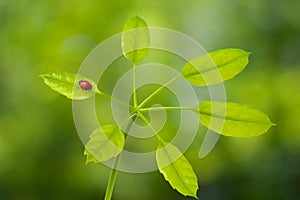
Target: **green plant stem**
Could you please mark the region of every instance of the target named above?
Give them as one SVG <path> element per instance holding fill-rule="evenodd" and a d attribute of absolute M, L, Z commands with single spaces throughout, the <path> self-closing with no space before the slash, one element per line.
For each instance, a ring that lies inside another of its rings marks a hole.
<path fill-rule="evenodd" d="M 158 140 L 160 141 L 162 138 L 160 136 L 156 135 L 156 131 L 153 127 L 149 121 L 143 114 L 143 112 L 142 114 L 139 110 L 138 113 L 138 114 L 141 119 L 148 125 L 155 135 Z"/>
<path fill-rule="evenodd" d="M 122 105 L 123 105 L 130 108 L 130 109 L 134 110 L 134 107 L 131 105 L 121 100 L 110 95 L 98 90 L 96 90 L 96 93 L 103 96 L 111 99 L 121 104 Z"/>
<path fill-rule="evenodd" d="M 137 90 L 136 85 L 136 65 L 137 64 L 133 63 L 133 94 L 134 108 L 137 108 L 137 99 L 136 88 Z"/>
<path fill-rule="evenodd" d="M 112 195 L 115 182 L 118 170 L 117 171 L 118 164 L 119 166 L 120 158 L 121 158 L 120 153 L 115 159 L 113 164 L 113 168 L 111 170 L 106 191 L 105 198 L 104 200 L 111 200 Z"/>
<path fill-rule="evenodd" d="M 114 160 L 113 167 L 110 174 L 106 191 L 104 200 L 111 200 L 112 195 L 116 178 L 118 170 L 117 170 L 121 157 L 121 152 Z M 137 117 L 136 114 L 127 126 L 125 132 L 128 133 L 134 121 L 135 121 Z M 125 142 L 127 137 L 125 134 Z"/>
<path fill-rule="evenodd" d="M 120 123 L 118 124 L 121 124 L 121 128 L 122 126 L 125 122 L 131 118 L 136 117 L 137 113 L 134 113 L 132 114 Z"/>
<path fill-rule="evenodd" d="M 160 87 L 156 90 L 138 105 L 137 108 L 140 109 L 154 97 L 165 87 L 174 82 L 183 76 L 180 73 L 179 75 L 173 78 L 169 81 Z"/>
<path fill-rule="evenodd" d="M 153 128 L 148 120 L 142 113 L 138 111 L 138 114 L 141 118 L 150 128 L 153 132 L 156 132 L 154 128 Z"/>
<path fill-rule="evenodd" d="M 198 112 L 198 109 L 195 107 L 153 107 L 149 108 L 142 108 L 138 110 L 142 112 L 152 111 L 167 110 L 189 110 L 193 111 Z"/>
<path fill-rule="evenodd" d="M 143 114 L 142 112 L 153 110 L 194 110 L 197 108 L 189 107 L 160 107 L 146 108 L 142 108 L 143 106 L 159 93 L 162 89 L 180 78 L 181 78 L 181 74 L 175 77 L 160 87 L 149 96 L 139 105 L 137 104 L 136 83 L 136 64 L 133 64 L 133 96 L 134 106 L 132 106 L 118 99 L 111 96 L 100 91 L 97 91 L 98 94 L 105 96 L 120 103 L 121 104 L 126 106 L 132 109 L 136 113 L 133 113 L 133 118 L 130 122 L 126 128 L 125 133 L 129 132 L 130 128 L 131 128 L 132 124 L 138 116 L 149 126 L 154 133 L 156 133 L 156 132 L 150 123 L 147 119 Z M 111 200 L 112 195 L 114 186 L 115 183 L 118 170 L 117 169 L 118 166 L 121 158 L 121 152 L 115 159 L 113 165 L 113 167 L 110 174 L 106 191 L 105 198 L 104 200 Z M 160 136 L 156 135 L 157 136 L 158 140 L 162 140 Z M 139 115 L 134 115 L 137 113 Z"/>

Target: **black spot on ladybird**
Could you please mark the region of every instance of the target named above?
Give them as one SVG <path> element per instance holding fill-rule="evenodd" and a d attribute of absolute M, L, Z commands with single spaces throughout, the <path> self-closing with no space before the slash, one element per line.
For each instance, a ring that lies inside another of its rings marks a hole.
<path fill-rule="evenodd" d="M 79 82 L 79 86 L 84 90 L 91 90 L 92 89 L 92 85 L 89 81 L 85 80 L 80 80 Z"/>

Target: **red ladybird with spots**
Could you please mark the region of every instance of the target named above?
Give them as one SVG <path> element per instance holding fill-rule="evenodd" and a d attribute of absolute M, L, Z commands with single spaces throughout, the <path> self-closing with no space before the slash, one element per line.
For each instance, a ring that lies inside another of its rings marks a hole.
<path fill-rule="evenodd" d="M 80 85 L 81 89 L 86 90 L 91 90 L 92 89 L 92 85 L 89 81 L 85 80 L 80 80 L 79 83 L 79 87 Z"/>

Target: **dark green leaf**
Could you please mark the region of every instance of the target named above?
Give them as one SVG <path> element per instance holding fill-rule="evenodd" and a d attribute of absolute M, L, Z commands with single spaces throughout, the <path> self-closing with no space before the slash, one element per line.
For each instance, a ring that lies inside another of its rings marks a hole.
<path fill-rule="evenodd" d="M 197 177 L 194 172 L 190 163 L 178 149 L 178 148 L 171 144 L 168 144 L 162 140 L 161 141 L 156 152 L 156 157 L 157 163 L 160 173 L 162 173 L 165 179 L 169 182 L 172 187 L 185 196 L 192 196 L 197 198 L 196 194 L 198 187 Z"/>
<path fill-rule="evenodd" d="M 122 150 L 124 146 L 125 138 L 124 140 L 124 135 L 121 131 L 119 127 L 115 125 L 106 125 L 101 127 L 94 130 L 90 136 L 90 140 L 88 142 L 85 146 L 85 151 L 84 153 L 87 157 L 86 163 L 91 162 L 95 162 L 95 163 L 104 161 L 118 155 Z"/>
<path fill-rule="evenodd" d="M 199 86 L 203 86 L 216 84 L 230 79 L 234 77 L 244 69 L 248 63 L 248 60 L 250 53 L 240 49 L 229 48 L 215 51 L 193 59 L 187 63 L 185 65 L 182 71 L 182 75 L 190 82 L 195 85 Z"/>
<path fill-rule="evenodd" d="M 88 78 L 69 72 L 65 71 L 60 71 L 62 72 L 54 72 L 42 75 L 39 76 L 43 78 L 43 79 L 46 85 L 47 85 L 53 90 L 67 97 L 68 98 L 76 100 L 82 100 L 88 98 L 94 94 L 95 92 L 99 92 L 97 88 L 97 84 L 92 80 Z M 83 90 L 80 86 L 78 81 L 85 80 L 89 82 L 92 86 L 93 87 L 89 90 Z"/>
<path fill-rule="evenodd" d="M 268 130 L 273 124 L 270 120 L 266 114 L 256 109 L 251 108 L 247 106 L 229 102 L 206 101 L 200 103 L 199 106 L 200 113 L 199 118 L 202 124 L 206 127 L 222 135 L 236 137 L 245 137 L 258 136 L 268 131 Z"/>
<path fill-rule="evenodd" d="M 148 55 L 150 43 L 150 36 L 148 28 L 146 23 L 143 19 L 138 16 L 129 19 L 126 23 L 123 29 L 122 38 L 122 48 L 123 54 L 127 59 L 136 64 L 137 63 L 142 60 Z"/>

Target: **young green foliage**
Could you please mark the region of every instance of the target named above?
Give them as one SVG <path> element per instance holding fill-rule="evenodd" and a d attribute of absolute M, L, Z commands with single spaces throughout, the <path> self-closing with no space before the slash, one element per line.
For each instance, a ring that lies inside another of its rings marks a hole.
<path fill-rule="evenodd" d="M 59 72 L 54 72 L 42 75 L 39 76 L 43 78 L 45 84 L 51 88 L 53 90 L 67 97 L 67 98 L 77 100 L 81 100 L 86 99 L 92 96 L 95 92 L 99 92 L 97 88 L 97 84 L 92 80 L 83 76 L 78 75 L 70 72 L 65 71 L 61 71 Z M 82 80 L 87 81 L 91 84 L 91 89 L 87 90 L 85 90 L 80 87 L 80 81 L 84 81 Z"/>
<path fill-rule="evenodd" d="M 173 78 L 155 91 L 147 97 L 138 105 L 136 90 L 136 71 L 137 63 L 146 58 L 149 52 L 150 40 L 150 34 L 146 23 L 140 16 L 136 16 L 129 19 L 124 26 L 122 34 L 122 51 L 124 56 L 133 63 L 133 91 L 134 105 L 129 105 L 125 102 L 99 91 L 95 82 L 88 78 L 69 72 L 55 72 L 41 75 L 46 85 L 55 91 L 73 100 L 81 100 L 86 99 L 97 93 L 128 107 L 135 116 L 133 122 L 136 118 L 140 118 L 154 130 L 149 122 L 142 113 L 150 110 L 152 108 L 144 108 L 147 102 L 158 94 L 162 88 L 181 78 L 180 76 Z M 155 108 L 156 110 L 161 109 L 178 110 L 178 109 L 195 111 L 199 118 L 200 122 L 206 127 L 211 130 L 225 136 L 240 137 L 247 137 L 258 136 L 266 132 L 273 124 L 270 120 L 267 115 L 260 111 L 237 103 L 211 101 L 203 101 L 198 106 L 199 110 L 191 107 L 167 107 Z M 191 83 L 198 86 L 207 86 L 220 83 L 234 77 L 242 71 L 248 63 L 250 53 L 240 49 L 229 48 L 215 51 L 193 59 L 184 65 L 181 75 Z M 156 153 L 156 160 L 159 171 L 174 189 L 185 196 L 197 197 L 198 184 L 197 177 L 190 163 L 177 147 L 168 143 L 159 137 L 159 144 Z M 97 163 L 116 157 L 110 178 L 105 199 L 110 199 L 112 194 L 113 187 L 121 154 L 125 144 L 125 135 L 117 125 L 104 125 L 94 130 L 90 136 L 89 140 L 85 146 L 86 163 L 93 162 Z"/>
<path fill-rule="evenodd" d="M 90 139 L 85 146 L 85 151 L 84 153 L 87 157 L 86 163 L 93 162 L 95 163 L 105 161 L 113 157 L 118 155 L 123 149 L 125 141 L 124 136 L 124 135 L 120 129 L 117 125 L 105 125 L 103 126 L 98 128 L 94 130 L 90 136 Z"/>
<path fill-rule="evenodd" d="M 122 47 L 123 55 L 129 60 L 133 63 L 136 64 L 142 60 L 148 55 L 150 43 L 150 36 L 148 28 L 146 23 L 141 17 L 137 16 L 136 16 L 129 19 L 124 26 L 122 34 Z"/>
<path fill-rule="evenodd" d="M 160 173 L 162 173 L 165 179 L 169 182 L 172 187 L 185 196 L 191 196 L 197 198 L 196 194 L 198 189 L 197 177 L 193 170 L 191 165 L 184 155 L 180 152 L 178 148 L 170 143 L 169 144 L 162 140 L 161 140 L 159 144 L 158 148 L 156 152 L 156 157 L 157 163 Z"/>
<path fill-rule="evenodd" d="M 206 127 L 222 135 L 236 137 L 247 137 L 258 136 L 268 131 L 268 130 L 273 124 L 270 120 L 266 114 L 256 109 L 251 108 L 247 106 L 235 103 L 227 102 L 208 101 L 204 101 L 199 104 L 199 108 L 200 112 L 199 117 L 201 123 Z"/>
<path fill-rule="evenodd" d="M 216 84 L 228 80 L 232 78 L 242 71 L 246 66 L 248 64 L 248 60 L 250 53 L 240 49 L 229 48 L 215 51 L 193 59 L 186 63 L 182 71 L 182 75 L 190 82 L 195 85 L 200 86 L 206 86 Z"/>

